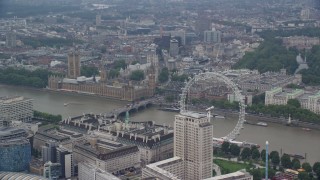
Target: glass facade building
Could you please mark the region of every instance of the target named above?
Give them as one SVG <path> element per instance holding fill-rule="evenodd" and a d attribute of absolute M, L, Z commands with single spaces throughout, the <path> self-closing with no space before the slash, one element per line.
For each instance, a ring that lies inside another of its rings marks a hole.
<path fill-rule="evenodd" d="M 20 140 L 11 142 L 4 143 L 0 143 L 0 171 L 5 171 L 16 172 L 28 170 L 30 161 L 31 161 L 31 146 L 28 140 L 26 139 L 22 139 L 24 140 Z"/>
<path fill-rule="evenodd" d="M 8 128 L 0 128 L 0 171 L 4 171 L 15 172 L 25 171 L 29 169 L 29 164 L 31 160 L 31 146 L 29 140 L 27 139 L 27 135 L 28 135 L 26 131 L 22 129 L 18 129 L 10 127 L 6 127 Z"/>

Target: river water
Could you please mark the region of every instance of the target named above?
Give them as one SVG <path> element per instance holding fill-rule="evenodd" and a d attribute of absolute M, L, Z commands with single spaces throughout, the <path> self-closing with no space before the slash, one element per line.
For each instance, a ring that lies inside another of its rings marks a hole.
<path fill-rule="evenodd" d="M 119 107 L 125 106 L 128 103 L 98 97 L 86 96 L 75 94 L 65 94 L 56 92 L 44 91 L 8 86 L 0 85 L 0 96 L 11 96 L 18 95 L 34 99 L 34 109 L 54 114 L 61 114 L 63 118 L 75 116 L 90 112 L 98 114 L 108 112 Z M 309 131 L 305 131 L 300 128 L 283 126 L 283 125 L 268 123 L 268 127 L 263 127 L 250 125 L 246 125 L 236 140 L 242 141 L 246 141 L 258 144 L 264 148 L 265 141 L 269 140 L 269 149 L 272 150 L 282 151 L 288 153 L 304 155 L 306 153 L 308 162 L 313 163 L 320 160 L 320 131 L 315 130 Z M 176 113 L 157 110 L 157 108 L 150 108 L 131 115 L 131 121 L 153 121 L 158 124 L 173 125 L 174 117 Z M 214 137 L 221 137 L 226 135 L 235 127 L 237 118 L 227 115 L 226 119 L 217 119 L 213 120 L 214 130 Z M 68 105 L 64 107 L 64 103 L 68 103 Z"/>

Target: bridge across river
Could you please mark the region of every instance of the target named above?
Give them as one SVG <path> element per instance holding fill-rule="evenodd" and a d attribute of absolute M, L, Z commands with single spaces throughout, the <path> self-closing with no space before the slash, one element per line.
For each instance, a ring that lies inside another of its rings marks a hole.
<path fill-rule="evenodd" d="M 128 111 L 130 113 L 136 112 L 140 110 L 142 110 L 151 106 L 155 103 L 157 99 L 153 98 L 154 99 L 149 99 L 145 100 L 135 103 L 129 104 L 124 107 L 119 108 L 105 114 L 105 117 L 109 118 L 113 118 L 116 119 L 121 116 L 125 116 L 126 112 Z"/>

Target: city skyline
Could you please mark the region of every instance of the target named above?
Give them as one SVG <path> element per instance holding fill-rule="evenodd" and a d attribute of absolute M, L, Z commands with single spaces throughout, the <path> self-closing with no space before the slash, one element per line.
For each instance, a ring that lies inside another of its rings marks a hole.
<path fill-rule="evenodd" d="M 14 0 L 1 0 L 0 5 L 0 178 L 10 178 L 92 180 L 131 179 L 188 180 L 253 180 L 270 179 L 274 180 L 291 179 L 311 180 L 320 178 L 320 159 L 318 139 L 320 135 L 320 0 L 240 0 L 78 0 Z"/>

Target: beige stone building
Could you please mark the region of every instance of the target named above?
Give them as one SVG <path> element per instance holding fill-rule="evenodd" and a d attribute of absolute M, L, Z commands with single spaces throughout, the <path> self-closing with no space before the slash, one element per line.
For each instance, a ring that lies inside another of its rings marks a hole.
<path fill-rule="evenodd" d="M 74 79 L 80 76 L 80 56 L 78 52 L 72 52 L 68 54 L 68 75 L 67 77 L 69 78 L 73 78 Z"/>
<path fill-rule="evenodd" d="M 157 79 L 153 73 L 148 76 L 148 84 L 143 86 L 136 86 L 131 84 L 130 82 L 127 84 L 114 83 L 113 85 L 109 85 L 103 82 L 95 82 L 83 80 L 82 78 L 74 79 L 63 78 L 55 76 L 50 76 L 48 80 L 48 88 L 53 90 L 62 91 L 81 93 L 86 94 L 97 95 L 109 98 L 121 100 L 132 101 L 139 100 L 143 98 L 153 97 L 156 85 L 155 79 Z"/>
<path fill-rule="evenodd" d="M 314 46 L 316 45 L 320 45 L 320 39 L 319 37 L 315 37 L 299 36 L 292 36 L 290 37 L 285 37 L 281 40 L 283 40 L 283 43 L 287 48 L 292 47 L 296 47 L 296 48 L 301 50 L 304 49 L 310 49 Z"/>

